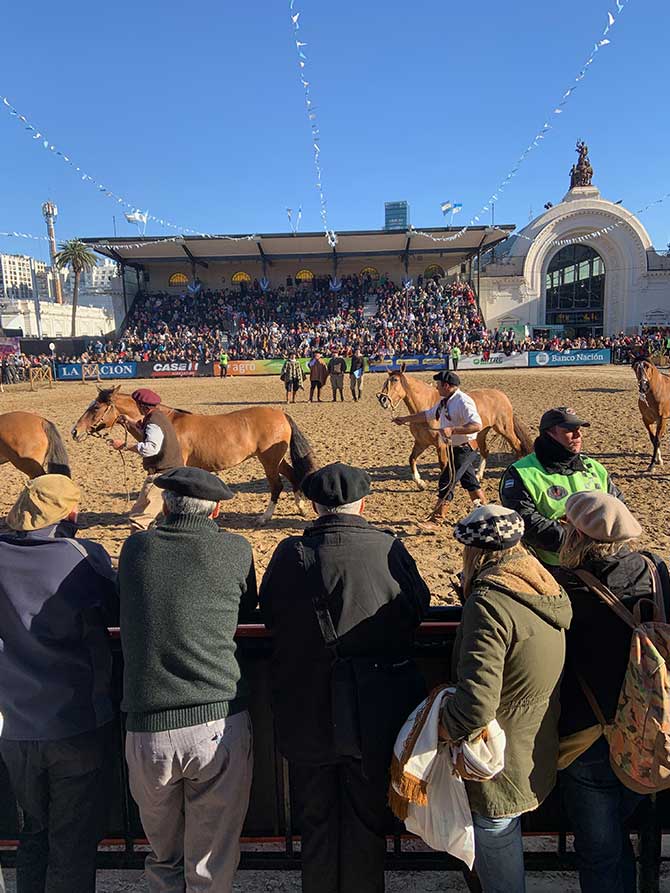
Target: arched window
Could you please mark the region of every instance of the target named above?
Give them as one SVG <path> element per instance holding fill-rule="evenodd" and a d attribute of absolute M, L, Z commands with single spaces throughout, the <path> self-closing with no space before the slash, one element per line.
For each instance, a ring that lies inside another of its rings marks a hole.
<path fill-rule="evenodd" d="M 169 279 L 168 283 L 170 287 L 184 287 L 188 285 L 189 280 L 187 276 L 183 273 L 178 272 L 171 275 Z"/>
<path fill-rule="evenodd" d="M 314 280 L 314 274 L 311 270 L 304 269 L 297 272 L 295 278 L 299 282 L 310 282 Z"/>
<path fill-rule="evenodd" d="M 445 272 L 441 265 L 437 264 L 432 264 L 427 267 L 424 272 L 424 279 L 442 278 L 445 276 Z"/>
<path fill-rule="evenodd" d="M 371 266 L 365 266 L 361 271 L 361 277 L 368 277 L 374 281 L 377 281 L 379 278 L 379 271 L 375 268 Z"/>
<path fill-rule="evenodd" d="M 240 271 L 233 274 L 231 282 L 235 284 L 240 284 L 244 283 L 246 284 L 251 283 L 251 276 L 247 273 L 243 271 Z"/>
<path fill-rule="evenodd" d="M 602 334 L 604 323 L 604 304 L 605 268 L 603 260 L 595 249 L 585 244 L 573 244 L 560 249 L 550 262 L 546 276 L 545 320 L 546 325 L 563 325 L 569 338 L 574 335 L 586 336 Z"/>

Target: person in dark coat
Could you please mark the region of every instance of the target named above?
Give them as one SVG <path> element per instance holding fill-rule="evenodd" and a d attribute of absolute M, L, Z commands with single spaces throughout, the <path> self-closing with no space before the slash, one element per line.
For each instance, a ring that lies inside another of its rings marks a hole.
<path fill-rule="evenodd" d="M 362 393 L 362 380 L 364 372 L 365 361 L 360 349 L 358 347 L 351 358 L 349 371 L 350 389 L 355 402 L 361 399 Z"/>
<path fill-rule="evenodd" d="M 370 527 L 363 514 L 371 480 L 365 471 L 335 462 L 311 474 L 303 481 L 303 489 L 320 517 L 301 534 L 282 541 L 276 549 L 260 587 L 261 610 L 266 626 L 273 631 L 273 706 L 279 749 L 290 762 L 292 785 L 299 807 L 302 838 L 302 890 L 306 893 L 378 893 L 384 889 L 385 835 L 389 826 L 386 799 L 393 744 L 403 722 L 425 694 L 422 680 L 410 656 L 414 634 L 430 602 L 430 593 L 406 547 L 389 532 Z M 356 703 L 357 720 L 348 708 Z"/>
<path fill-rule="evenodd" d="M 322 359 L 321 354 L 318 350 L 308 364 L 310 371 L 310 387 L 309 402 L 313 402 L 315 392 L 317 398 L 317 402 L 321 402 L 321 390 L 328 377 L 328 368 Z"/>
<path fill-rule="evenodd" d="M 631 612 L 639 598 L 653 598 L 651 561 L 660 578 L 667 613 L 670 602 L 670 578 L 666 564 L 657 555 L 635 551 L 629 545 L 643 530 L 623 502 L 605 493 L 595 491 L 573 494 L 566 503 L 566 532 L 560 554 L 561 566 L 555 576 L 567 592 L 573 606 L 573 620 L 567 635 L 566 666 L 561 689 L 560 733 L 561 737 L 561 790 L 575 840 L 582 893 L 636 893 L 636 864 L 625 822 L 644 797 L 626 788 L 611 769 L 608 744 L 579 679 L 588 686 L 607 722 L 613 721 L 628 662 L 632 630 L 575 573 L 580 570 L 588 571 L 609 589 Z"/>
<path fill-rule="evenodd" d="M 342 403 L 344 400 L 343 391 L 344 379 L 344 375 L 346 371 L 346 361 L 336 349 L 328 364 L 328 372 L 330 379 L 333 396 L 333 402 L 336 402 L 338 392 Z"/>

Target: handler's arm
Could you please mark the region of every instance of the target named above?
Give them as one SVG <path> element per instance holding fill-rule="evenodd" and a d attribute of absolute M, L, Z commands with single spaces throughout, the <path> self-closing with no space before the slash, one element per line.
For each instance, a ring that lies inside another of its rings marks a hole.
<path fill-rule="evenodd" d="M 515 468 L 509 467 L 504 474 L 500 486 L 500 500 L 505 507 L 515 510 L 522 518 L 525 526 L 524 539 L 524 544 L 552 552 L 557 552 L 561 546 L 564 530 L 560 522 L 548 519 L 538 511 L 530 495 L 523 484 Z"/>

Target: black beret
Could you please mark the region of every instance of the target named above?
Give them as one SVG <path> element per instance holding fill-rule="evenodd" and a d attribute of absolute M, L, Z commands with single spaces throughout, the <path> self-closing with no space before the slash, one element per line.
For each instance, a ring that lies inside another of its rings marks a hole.
<path fill-rule="evenodd" d="M 371 479 L 366 471 L 341 463 L 332 463 L 312 473 L 305 478 L 301 486 L 304 493 L 312 502 L 331 508 L 355 502 L 370 494 Z"/>
<path fill-rule="evenodd" d="M 202 469 L 193 467 L 179 467 L 160 475 L 154 482 L 157 487 L 185 496 L 217 502 L 234 498 L 234 494 L 220 478 Z"/>
<path fill-rule="evenodd" d="M 433 380 L 448 384 L 448 385 L 457 386 L 462 382 L 456 372 L 446 370 L 442 370 L 433 376 Z"/>

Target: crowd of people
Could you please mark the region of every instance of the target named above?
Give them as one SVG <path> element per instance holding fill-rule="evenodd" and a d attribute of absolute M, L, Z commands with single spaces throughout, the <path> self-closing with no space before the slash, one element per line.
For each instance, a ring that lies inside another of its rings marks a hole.
<path fill-rule="evenodd" d="M 625 822 L 649 795 L 668 786 L 670 690 L 656 659 L 670 660 L 670 634 L 663 618 L 670 605 L 670 574 L 660 556 L 634 548 L 642 530 L 603 466 L 582 452 L 582 434 L 590 423 L 563 406 L 544 412 L 532 453 L 514 463 L 501 480 L 501 505 L 488 504 L 480 483 L 472 493 L 472 511 L 451 529 L 463 550 L 457 593 L 463 607 L 451 670 L 431 695 L 411 655 L 415 631 L 429 610 L 430 592 L 403 540 L 365 520 L 365 504 L 373 486 L 367 471 L 336 462 L 307 473 L 300 484 L 317 517 L 300 534 L 280 541 L 258 586 L 252 547 L 243 536 L 222 531 L 216 523 L 221 502 L 234 496 L 220 478 L 201 469 L 183 466 L 177 437 L 155 391 L 141 387 L 132 396 L 143 417 L 133 428 L 138 442 L 112 441 L 114 449 L 139 452 L 147 473 L 145 515 L 130 514 L 134 532 L 123 542 L 117 571 L 101 544 L 75 537 L 81 489 L 67 474 L 46 474 L 27 482 L 6 518 L 9 531 L 0 536 L 0 752 L 25 819 L 17 854 L 17 893 L 95 893 L 97 844 L 104 830 L 110 742 L 115 714 L 107 627 L 120 625 L 124 662 L 122 710 L 126 717 L 125 755 L 130 786 L 149 844 L 145 874 L 150 893 L 191 890 L 231 893 L 253 774 L 250 697 L 253 680 L 239 665 L 234 638 L 238 622 L 262 621 L 272 633 L 271 698 L 278 747 L 288 761 L 301 836 L 302 889 L 307 893 L 383 893 L 389 802 L 399 819 L 419 808 L 432 810 L 432 828 L 459 841 L 457 852 L 474 866 L 484 893 L 525 890 L 521 816 L 538 808 L 558 783 L 570 821 L 583 893 L 636 893 L 636 865 Z M 478 432 L 476 413 L 460 393 L 456 373 L 438 373 L 441 400 L 421 421 L 469 442 Z M 458 788 L 465 810 L 439 810 L 453 784 Z M 635 649 L 630 646 L 643 609 L 654 608 Z"/>

